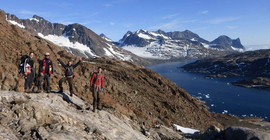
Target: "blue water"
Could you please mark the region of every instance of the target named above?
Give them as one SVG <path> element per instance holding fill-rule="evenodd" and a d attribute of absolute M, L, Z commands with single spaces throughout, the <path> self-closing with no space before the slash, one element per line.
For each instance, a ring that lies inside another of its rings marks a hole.
<path fill-rule="evenodd" d="M 189 62 L 172 62 L 174 63 L 169 63 L 150 66 L 147 67 L 176 83 L 180 87 L 184 89 L 191 95 L 194 97 L 197 97 L 206 102 L 206 104 L 210 109 L 211 112 L 222 113 L 226 113 L 234 115 L 241 117 L 260 117 L 267 121 L 270 121 L 270 91 L 268 90 L 250 89 L 231 85 L 230 82 L 238 80 L 243 78 L 239 77 L 219 78 L 206 79 L 204 74 L 193 73 L 185 72 L 181 72 L 184 70 L 176 67 L 178 67 L 188 63 Z"/>

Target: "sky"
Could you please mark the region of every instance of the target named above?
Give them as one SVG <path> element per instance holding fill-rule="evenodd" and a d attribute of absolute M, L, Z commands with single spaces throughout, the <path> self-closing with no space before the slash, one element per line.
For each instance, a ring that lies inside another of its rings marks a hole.
<path fill-rule="evenodd" d="M 127 31 L 135 31 L 141 29 L 152 31 L 160 29 L 167 32 L 174 31 L 180 31 L 189 30 L 197 34 L 201 37 L 209 41 L 216 39 L 219 35 L 226 35 L 234 39 L 239 37 L 243 45 L 255 45 L 270 44 L 270 0 L 1 0 L 1 4 L 0 9 L 4 10 L 6 13 L 15 14 L 18 18 L 25 19 L 31 18 L 34 14 L 40 16 L 53 23 L 61 23 L 66 25 L 74 23 L 78 23 L 84 25 L 98 34 L 104 33 L 108 37 L 115 41 L 117 41 L 121 39 Z"/>

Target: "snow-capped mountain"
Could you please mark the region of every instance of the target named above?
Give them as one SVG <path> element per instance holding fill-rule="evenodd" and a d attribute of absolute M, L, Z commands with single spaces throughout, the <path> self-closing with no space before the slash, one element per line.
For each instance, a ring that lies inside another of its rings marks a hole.
<path fill-rule="evenodd" d="M 106 57 L 118 59 L 126 61 L 130 61 L 141 62 L 146 61 L 141 58 L 128 51 L 123 49 L 112 43 L 106 38 L 101 37 L 91 30 L 84 26 L 76 23 L 75 24 L 65 25 L 57 23 L 52 23 L 48 21 L 43 18 L 36 15 L 29 19 L 19 19 L 14 15 L 6 14 L 6 20 L 13 24 L 18 26 L 54 43 L 64 48 L 69 52 L 75 55 L 86 57 Z"/>
<path fill-rule="evenodd" d="M 165 32 L 161 30 L 155 31 L 139 30 L 135 32 L 128 31 L 119 42 L 119 46 L 123 47 L 123 48 L 132 52 L 139 56 L 147 58 L 162 59 L 174 59 L 186 57 L 187 58 L 197 58 L 206 57 L 214 55 L 217 55 L 229 52 L 242 51 L 245 49 L 241 43 L 239 38 L 235 40 L 231 39 L 226 36 L 221 36 L 213 41 L 210 42 L 202 38 L 198 35 L 188 30 L 182 32 L 178 31 L 172 32 Z"/>

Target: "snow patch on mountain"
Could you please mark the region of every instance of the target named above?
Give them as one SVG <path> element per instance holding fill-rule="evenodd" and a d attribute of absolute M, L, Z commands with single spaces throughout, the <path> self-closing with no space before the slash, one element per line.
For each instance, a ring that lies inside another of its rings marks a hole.
<path fill-rule="evenodd" d="M 180 131 L 184 133 L 190 134 L 194 134 L 195 132 L 199 132 L 199 130 L 188 128 L 184 127 L 174 124 L 174 127 L 176 127 L 176 130 Z"/>
<path fill-rule="evenodd" d="M 138 36 L 141 38 L 148 39 L 148 40 L 153 38 L 148 35 L 141 33 L 139 33 Z"/>
<path fill-rule="evenodd" d="M 144 47 L 137 47 L 133 45 L 124 46 L 123 48 L 141 57 L 155 59 L 167 59 L 176 58 L 185 57 L 189 55 L 194 55 L 189 52 L 191 52 L 195 54 L 199 54 L 201 52 L 196 52 L 195 49 L 189 48 L 189 45 L 181 45 L 177 44 L 172 40 L 166 40 L 164 44 L 160 44 L 160 42 L 158 41 L 152 42 L 148 45 Z"/>
<path fill-rule="evenodd" d="M 44 36 L 43 34 L 39 33 L 38 34 L 39 36 L 52 42 L 61 47 L 71 48 L 74 49 L 78 50 L 82 53 L 87 57 L 88 57 L 87 53 L 88 53 L 92 56 L 93 56 L 97 57 L 96 56 L 89 47 L 85 45 L 78 42 L 72 43 L 74 42 L 70 42 L 69 38 L 65 36 L 50 35 Z M 71 52 L 70 50 L 69 52 Z"/>
<path fill-rule="evenodd" d="M 108 43 L 105 43 L 110 47 L 106 48 L 103 48 L 105 52 L 105 55 L 109 57 L 114 58 L 115 56 L 119 58 L 120 60 L 127 61 L 132 61 L 131 56 L 129 55 L 124 55 L 120 53 L 115 50 L 114 49 L 112 45 Z"/>
<path fill-rule="evenodd" d="M 26 27 L 24 25 L 12 20 L 7 20 L 8 22 L 19 27 L 24 29 Z"/>
<path fill-rule="evenodd" d="M 156 37 L 161 37 L 165 39 L 170 39 L 170 38 L 162 34 L 155 33 L 153 32 L 149 32 L 150 34 Z"/>
<path fill-rule="evenodd" d="M 39 20 L 35 18 L 31 18 L 28 20 L 32 21 L 36 21 L 38 24 Z"/>
<path fill-rule="evenodd" d="M 232 49 L 239 52 L 244 52 L 244 50 L 239 48 L 234 48 L 236 47 L 231 46 Z"/>

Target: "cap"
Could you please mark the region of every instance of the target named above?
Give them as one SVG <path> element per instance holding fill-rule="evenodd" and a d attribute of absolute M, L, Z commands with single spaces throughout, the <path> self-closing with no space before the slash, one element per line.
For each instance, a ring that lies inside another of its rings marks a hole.
<path fill-rule="evenodd" d="M 46 54 L 45 52 L 45 56 L 49 56 L 51 54 L 47 52 Z"/>

